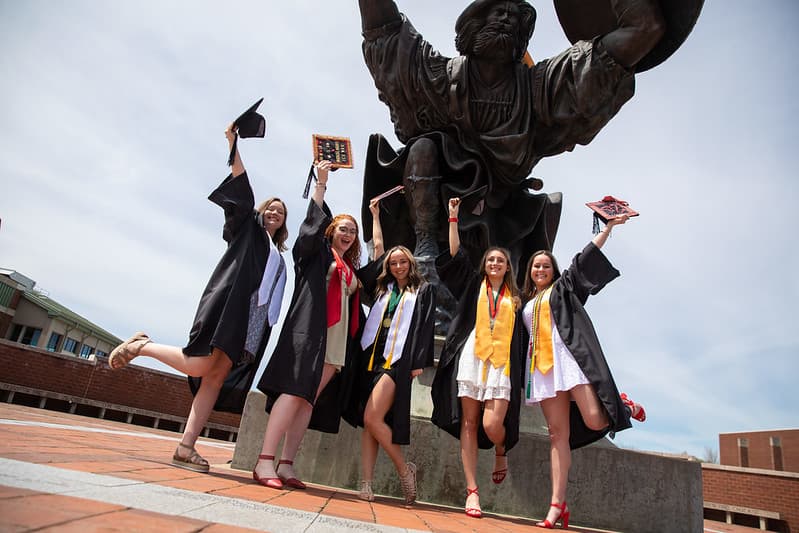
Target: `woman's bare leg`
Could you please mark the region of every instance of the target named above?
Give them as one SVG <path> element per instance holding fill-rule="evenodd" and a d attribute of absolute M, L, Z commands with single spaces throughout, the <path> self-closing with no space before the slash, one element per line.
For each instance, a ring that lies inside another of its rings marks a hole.
<path fill-rule="evenodd" d="M 199 388 L 194 397 L 181 442 L 184 446 L 193 447 L 197 439 L 205 426 L 217 400 L 222 386 L 232 367 L 232 360 L 222 351 L 215 348 L 211 356 L 203 359 L 209 359 L 213 361 L 213 366 L 204 374 Z M 188 457 L 188 450 L 179 448 L 178 455 L 182 457 Z"/>
<path fill-rule="evenodd" d="M 586 425 L 590 429 L 597 431 L 603 430 L 608 426 L 609 422 L 606 410 L 599 400 L 594 388 L 588 384 L 576 385 L 570 392 L 571 397 L 575 402 Z"/>
<path fill-rule="evenodd" d="M 406 470 L 404 455 L 400 446 L 392 442 L 393 433 L 391 428 L 385 421 L 385 416 L 393 405 L 396 387 L 394 381 L 385 373 L 380 378 L 373 390 L 366 405 L 364 416 L 365 428 L 386 452 L 400 476 L 404 475 Z M 374 468 L 374 461 L 371 466 L 371 472 Z"/>
<path fill-rule="evenodd" d="M 561 503 L 565 501 L 568 478 L 571 462 L 571 451 L 569 445 L 570 425 L 569 421 L 570 411 L 570 395 L 568 391 L 559 391 L 554 398 L 545 399 L 541 403 L 542 410 L 548 425 L 550 440 L 551 473 L 552 489 L 551 503 Z M 547 517 L 551 522 L 559 516 L 560 511 L 554 507 L 550 507 Z"/>
<path fill-rule="evenodd" d="M 507 400 L 497 399 L 485 401 L 485 408 L 483 412 L 483 426 L 486 433 L 489 438 L 495 446 L 495 461 L 494 472 L 507 468 L 507 460 L 505 446 L 505 438 L 506 432 L 504 422 L 509 403 Z"/>
<path fill-rule="evenodd" d="M 297 412 L 287 431 L 284 445 L 281 454 L 281 460 L 293 461 L 301 443 L 310 421 L 313 409 L 313 405 L 302 399 Z M 336 367 L 328 364 L 324 364 L 321 381 L 316 393 L 316 400 L 336 373 Z M 288 478 L 296 477 L 292 464 L 283 464 L 277 469 L 283 472 L 283 477 Z"/>
<path fill-rule="evenodd" d="M 154 343 L 151 342 L 144 345 L 139 352 L 138 356 L 145 356 L 153 358 L 179 371 L 192 377 L 203 377 L 214 368 L 216 363 L 214 353 L 217 352 L 222 353 L 225 358 L 227 358 L 221 350 L 214 348 L 210 356 L 187 356 L 183 354 L 182 349 L 178 347 Z"/>
<path fill-rule="evenodd" d="M 473 489 L 478 487 L 476 478 L 476 474 L 478 459 L 478 429 L 482 407 L 482 403 L 474 399 L 466 397 L 461 397 L 461 428 L 460 435 L 461 455 L 467 489 Z M 471 508 L 480 509 L 478 494 L 468 494 L 466 501 L 466 508 Z"/>

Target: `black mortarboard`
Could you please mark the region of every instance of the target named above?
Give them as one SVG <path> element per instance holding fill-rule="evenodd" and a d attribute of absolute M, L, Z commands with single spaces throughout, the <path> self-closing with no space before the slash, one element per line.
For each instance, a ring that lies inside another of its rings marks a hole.
<path fill-rule="evenodd" d="M 236 136 L 228 160 L 228 165 L 232 166 L 237 146 L 237 139 L 239 136 L 243 138 L 260 137 L 264 137 L 266 129 L 266 122 L 265 118 L 255 111 L 264 99 L 261 98 L 237 118 L 233 123 L 233 129 Z"/>

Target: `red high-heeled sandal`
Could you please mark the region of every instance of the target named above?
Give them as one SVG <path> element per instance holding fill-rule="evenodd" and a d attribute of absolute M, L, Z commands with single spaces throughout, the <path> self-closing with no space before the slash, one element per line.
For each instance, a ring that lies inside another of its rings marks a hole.
<path fill-rule="evenodd" d="M 475 518 L 482 518 L 482 512 L 480 508 L 474 507 L 465 507 L 465 514 L 470 517 Z M 467 500 L 470 495 L 475 494 L 479 497 L 478 488 L 471 489 L 467 487 L 466 489 L 467 495 Z"/>
<path fill-rule="evenodd" d="M 551 507 L 559 508 L 561 512 L 558 517 L 557 517 L 551 522 L 547 519 L 541 522 L 536 523 L 536 526 L 548 529 L 554 529 L 555 525 L 557 525 L 558 521 L 561 521 L 561 525 L 563 529 L 567 529 L 568 527 L 570 512 L 567 508 L 565 500 L 562 504 L 551 503 Z"/>
<path fill-rule="evenodd" d="M 303 490 L 307 488 L 305 484 L 302 481 L 295 477 L 290 477 L 288 478 L 278 475 L 283 484 L 289 487 Z M 282 459 L 278 461 L 278 467 L 283 464 L 289 465 L 289 466 L 293 465 L 293 460 L 284 460 Z"/>
<path fill-rule="evenodd" d="M 646 419 L 646 414 L 645 410 L 643 406 L 635 402 L 628 397 L 626 393 L 621 393 L 620 396 L 624 405 L 628 407 L 630 411 L 631 417 L 639 422 L 644 422 Z"/>
<path fill-rule="evenodd" d="M 254 469 L 252 475 L 254 480 L 260 484 L 269 488 L 276 489 L 278 490 L 283 489 L 283 484 L 281 480 L 277 477 L 260 477 Z M 271 455 L 262 454 L 258 456 L 259 461 L 262 460 L 268 460 L 273 461 L 275 457 Z M 256 465 L 257 468 L 257 462 Z"/>

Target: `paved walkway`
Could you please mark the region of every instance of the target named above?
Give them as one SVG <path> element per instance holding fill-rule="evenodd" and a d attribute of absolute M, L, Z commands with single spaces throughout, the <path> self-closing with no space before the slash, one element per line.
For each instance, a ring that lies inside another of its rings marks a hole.
<path fill-rule="evenodd" d="M 490 514 L 479 520 L 469 518 L 459 509 L 417 503 L 408 509 L 397 499 L 379 496 L 374 503 L 360 501 L 352 491 L 316 485 L 305 491 L 267 489 L 253 482 L 251 474 L 229 468 L 234 444 L 201 438 L 197 450 L 213 464 L 210 474 L 198 474 L 169 465 L 178 437 L 175 433 L 22 406 L 0 403 L 0 532 L 45 531 L 127 531 L 204 532 L 213 533 L 247 531 L 298 532 L 370 531 L 375 532 L 431 531 L 440 532 L 502 532 L 539 531 L 531 520 Z M 705 531 L 741 532 L 753 530 L 707 521 Z M 571 527 L 572 531 L 598 531 Z"/>

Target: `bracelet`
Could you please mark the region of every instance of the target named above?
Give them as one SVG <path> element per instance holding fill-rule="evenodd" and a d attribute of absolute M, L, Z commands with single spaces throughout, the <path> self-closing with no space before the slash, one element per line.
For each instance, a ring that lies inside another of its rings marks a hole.
<path fill-rule="evenodd" d="M 326 190 L 326 183 L 322 183 L 318 182 L 316 183 L 316 187 L 320 187 Z"/>
<path fill-rule="evenodd" d="M 452 223 L 453 222 L 457 223 L 458 222 L 458 218 L 456 217 L 449 217 L 448 222 Z"/>

